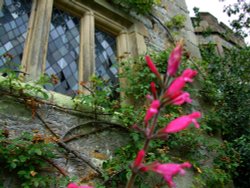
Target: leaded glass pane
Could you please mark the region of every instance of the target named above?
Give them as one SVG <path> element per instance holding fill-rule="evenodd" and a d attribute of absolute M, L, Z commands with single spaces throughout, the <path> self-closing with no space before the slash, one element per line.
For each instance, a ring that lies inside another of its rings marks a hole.
<path fill-rule="evenodd" d="M 0 68 L 3 68 L 6 61 L 6 57 L 12 57 L 11 63 L 12 62 L 11 68 L 12 68 L 16 69 L 21 63 L 22 56 L 23 52 L 25 37 L 26 39 L 26 34 L 28 23 L 29 18 L 31 10 L 32 2 L 31 0 L 4 0 L 4 4 L 3 5 L 2 10 L 0 10 Z M 3 54 L 9 54 L 10 56 L 3 56 Z"/>
<path fill-rule="evenodd" d="M 78 89 L 78 65 L 77 63 L 79 55 L 79 41 L 80 43 L 79 35 L 80 31 L 79 30 L 79 19 L 68 14 L 67 13 L 56 8 L 54 8 L 53 11 L 50 30 L 49 39 L 47 58 L 46 68 L 45 72 L 49 75 L 53 75 L 57 77 L 59 82 L 55 85 L 52 86 L 46 85 L 45 88 L 51 90 L 62 93 L 68 95 L 73 95 Z"/>
<path fill-rule="evenodd" d="M 98 29 L 96 29 L 95 32 L 95 48 L 96 60 L 95 58 L 96 64 L 96 74 L 103 79 L 106 83 L 115 87 L 117 87 L 118 83 L 118 79 L 117 76 L 118 70 L 116 66 L 116 38 L 113 36 L 109 34 Z"/>

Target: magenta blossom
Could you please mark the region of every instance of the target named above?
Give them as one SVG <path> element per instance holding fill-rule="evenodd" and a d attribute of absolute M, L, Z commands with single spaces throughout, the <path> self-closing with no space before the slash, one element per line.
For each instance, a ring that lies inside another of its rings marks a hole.
<path fill-rule="evenodd" d="M 160 77 L 160 75 L 155 65 L 151 59 L 150 56 L 145 56 L 146 61 L 149 68 L 157 77 Z"/>
<path fill-rule="evenodd" d="M 160 108 L 160 101 L 158 100 L 154 100 L 151 104 L 148 110 L 147 110 L 144 120 L 146 124 L 158 111 L 159 106 Z"/>
<path fill-rule="evenodd" d="M 67 188 L 94 188 L 91 186 L 86 186 L 88 185 L 82 186 L 78 186 L 78 185 L 74 183 L 69 183 L 71 184 L 68 184 Z"/>
<path fill-rule="evenodd" d="M 181 76 L 183 77 L 186 82 L 192 82 L 193 80 L 191 79 L 197 75 L 197 71 L 191 69 L 187 69 L 185 70 L 184 70 Z"/>
<path fill-rule="evenodd" d="M 191 97 L 190 99 L 190 94 L 186 92 L 183 92 L 181 93 L 174 98 L 171 102 L 172 104 L 177 105 L 181 105 L 185 103 L 191 103 L 192 101 Z"/>
<path fill-rule="evenodd" d="M 187 162 L 180 164 L 171 163 L 161 164 L 157 162 L 152 164 L 147 167 L 145 167 L 141 170 L 145 171 L 149 171 L 147 170 L 153 171 L 162 175 L 169 186 L 171 188 L 176 187 L 175 183 L 173 181 L 173 176 L 177 175 L 178 174 L 183 175 L 185 174 L 185 170 L 182 168 L 190 168 L 191 166 L 192 165 L 188 162 Z"/>
<path fill-rule="evenodd" d="M 133 164 L 133 167 L 139 168 L 141 166 L 143 159 L 145 155 L 145 151 L 144 150 L 140 150 L 137 155 L 135 160 Z"/>
<path fill-rule="evenodd" d="M 199 112 L 193 112 L 193 113 L 188 115 L 182 116 L 178 118 L 177 118 L 172 121 L 165 127 L 158 132 L 161 133 L 175 133 L 181 131 L 185 129 L 192 123 L 194 123 L 195 127 L 198 128 L 200 127 L 196 119 L 201 117 L 201 113 Z"/>
<path fill-rule="evenodd" d="M 180 41 L 171 53 L 169 58 L 168 61 L 167 74 L 170 76 L 174 76 L 176 73 L 179 67 L 181 60 L 182 51 L 183 45 L 183 41 Z"/>
<path fill-rule="evenodd" d="M 78 185 L 74 183 L 69 183 L 71 184 L 68 184 L 67 188 L 78 188 Z"/>
<path fill-rule="evenodd" d="M 150 84 L 152 95 L 153 93 L 154 99 L 156 99 L 157 95 L 157 93 L 156 86 L 154 82 L 151 82 Z"/>
<path fill-rule="evenodd" d="M 182 92 L 182 90 L 185 86 L 186 82 L 191 82 L 194 80 L 192 79 L 197 73 L 198 72 L 190 69 L 186 69 L 186 71 L 185 69 L 181 76 L 177 77 L 170 85 L 165 94 L 166 97 L 174 98 Z"/>

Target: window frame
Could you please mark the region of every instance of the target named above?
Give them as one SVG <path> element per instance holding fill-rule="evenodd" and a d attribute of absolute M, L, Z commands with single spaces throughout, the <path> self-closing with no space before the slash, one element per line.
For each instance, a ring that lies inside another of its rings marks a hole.
<path fill-rule="evenodd" d="M 80 18 L 80 48 L 78 64 L 78 78 L 79 89 L 82 89 L 80 85 L 81 81 L 87 82 L 90 76 L 95 73 L 95 27 L 116 37 L 117 59 L 118 63 L 126 58 L 136 56 L 146 52 L 146 45 L 144 41 L 144 37 L 140 32 L 139 28 L 135 21 L 128 16 L 116 10 L 108 3 L 102 0 L 96 0 L 84 2 L 80 0 L 33 0 L 32 5 L 31 13 L 29 21 L 27 35 L 24 47 L 23 56 L 21 64 L 24 69 L 21 71 L 28 73 L 26 80 L 28 81 L 37 79 L 45 72 L 48 43 L 50 28 L 50 22 L 52 14 L 53 6 L 55 6 L 59 9 L 65 11 L 73 16 Z M 125 81 L 120 79 L 119 81 L 121 88 Z M 120 72 L 123 70 L 117 70 Z"/>

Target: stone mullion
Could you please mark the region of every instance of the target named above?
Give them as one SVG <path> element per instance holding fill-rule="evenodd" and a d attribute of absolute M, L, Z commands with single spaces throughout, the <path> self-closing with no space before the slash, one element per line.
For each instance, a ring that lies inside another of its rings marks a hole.
<path fill-rule="evenodd" d="M 129 44 L 128 35 L 127 31 L 121 31 L 119 35 L 118 35 L 116 39 L 117 47 L 117 57 L 118 63 L 120 63 L 128 58 L 131 53 L 129 50 Z M 119 78 L 119 83 L 121 88 L 123 88 L 127 85 L 126 80 L 126 78 Z M 121 92 L 120 95 L 122 99 L 126 98 L 125 97 L 125 93 L 123 92 Z M 123 71 L 122 67 L 120 65 L 119 67 L 119 73 L 122 73 Z M 130 103 L 130 101 L 126 100 L 121 101 L 123 102 L 121 103 Z"/>
<path fill-rule="evenodd" d="M 92 11 L 87 11 L 81 19 L 80 22 L 80 46 L 79 65 L 79 81 L 88 82 L 91 75 L 95 74 L 95 43 L 94 39 L 95 31 L 94 19 L 94 15 Z"/>
<path fill-rule="evenodd" d="M 2 1 L 4 0 L 0 0 L 0 10 L 1 10 L 4 2 Z"/>
<path fill-rule="evenodd" d="M 28 80 L 34 80 L 38 79 L 43 72 L 46 64 L 46 60 L 48 41 L 52 11 L 53 9 L 53 0 L 33 0 L 31 15 L 29 21 L 28 29 L 25 44 L 22 61 L 23 70 L 29 75 L 25 78 Z"/>

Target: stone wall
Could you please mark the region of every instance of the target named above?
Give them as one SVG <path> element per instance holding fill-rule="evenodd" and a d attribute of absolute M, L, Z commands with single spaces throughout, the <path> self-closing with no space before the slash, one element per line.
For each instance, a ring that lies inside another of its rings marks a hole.
<path fill-rule="evenodd" d="M 75 175 L 81 179 L 89 174 L 96 171 L 93 167 L 101 171 L 101 165 L 104 161 L 113 157 L 115 149 L 124 145 L 129 141 L 128 130 L 116 123 L 112 122 L 112 117 L 95 119 L 93 112 L 89 109 L 85 108 L 80 112 L 74 110 L 71 98 L 66 96 L 50 92 L 50 98 L 45 104 L 41 104 L 37 110 L 37 114 L 33 117 L 30 109 L 26 108 L 20 101 L 12 97 L 0 96 L 0 129 L 7 128 L 10 132 L 10 136 L 14 137 L 22 132 L 26 131 L 30 132 L 39 130 L 39 134 L 52 134 L 48 127 L 63 141 L 64 141 L 68 147 L 82 156 L 86 161 L 82 160 L 70 153 L 66 155 L 61 152 L 56 160 L 57 164 L 68 171 L 72 176 Z M 162 0 L 162 4 L 154 7 L 152 13 L 146 16 L 139 15 L 134 12 L 118 14 L 121 16 L 127 15 L 134 25 L 128 28 L 129 35 L 133 36 L 135 31 L 138 44 L 138 53 L 145 53 L 145 50 L 153 50 L 160 51 L 165 50 L 174 44 L 179 38 L 184 38 L 187 49 L 191 52 L 192 56 L 200 58 L 200 52 L 198 47 L 198 43 L 188 12 L 185 0 Z M 165 26 L 166 22 L 170 21 L 173 16 L 179 14 L 184 15 L 186 20 L 183 28 L 176 34 Z M 189 188 L 192 181 L 193 173 L 192 171 L 184 178 L 179 178 L 177 184 L 182 188 Z M 116 8 L 105 4 L 105 1 L 93 1 L 101 4 L 105 10 L 110 10 L 117 12 Z M 5 187 L 12 188 L 16 188 L 15 184 L 8 184 L 11 179 L 7 177 L 4 181 Z M 77 135 L 82 135 L 81 137 L 68 142 L 65 141 L 66 139 Z M 131 46 L 135 42 L 131 36 L 129 42 Z"/>
<path fill-rule="evenodd" d="M 59 138 L 59 142 L 65 143 L 69 149 L 79 154 L 82 158 L 77 157 L 68 151 L 62 152 L 57 151 L 57 158 L 52 160 L 60 167 L 64 169 L 69 173 L 71 177 L 74 176 L 81 178 L 87 177 L 91 174 L 98 174 L 98 170 L 101 171 L 102 163 L 106 160 L 112 158 L 115 150 L 129 142 L 128 131 L 118 124 L 107 121 L 93 118 L 94 114 L 90 111 L 80 112 L 61 105 L 61 107 L 57 107 L 50 102 L 52 104 L 43 104 L 38 108 L 34 117 L 33 118 L 31 110 L 20 101 L 12 97 L 2 96 L 0 99 L 0 129 L 7 129 L 11 138 L 15 137 L 23 132 L 28 132 L 44 136 L 55 135 Z M 13 176 L 2 177 L 3 181 L 4 187 L 9 188 L 19 188 L 18 184 L 9 184 L 9 182 L 13 181 Z M 65 95 L 61 100 L 71 100 L 70 98 L 65 99 Z M 70 138 L 74 137 L 77 136 L 77 138 L 67 141 Z"/>
<path fill-rule="evenodd" d="M 246 46 L 244 40 L 241 36 L 237 35 L 227 26 L 223 23 L 218 21 L 216 17 L 207 12 L 203 12 L 199 13 L 199 18 L 192 18 L 194 24 L 196 25 L 195 30 L 195 34 L 198 40 L 199 45 L 205 45 L 209 43 L 211 43 L 216 44 L 216 48 L 217 52 L 219 55 L 223 55 L 225 49 L 230 49 L 235 47 L 239 47 L 240 48 Z"/>
<path fill-rule="evenodd" d="M 162 0 L 160 5 L 157 5 L 153 7 L 152 13 L 146 16 L 139 15 L 134 12 L 130 12 L 130 15 L 142 24 L 143 30 L 146 32 L 141 33 L 145 40 L 147 46 L 149 50 L 153 50 L 160 51 L 166 50 L 168 48 L 181 38 L 185 39 L 185 44 L 187 49 L 191 54 L 192 56 L 200 58 L 200 52 L 198 46 L 198 42 L 196 37 L 194 33 L 194 30 L 189 14 L 185 0 L 178 0 L 173 2 L 172 0 Z M 166 27 L 166 23 L 170 21 L 175 15 L 183 15 L 186 19 L 185 24 L 184 22 L 184 27 L 177 31 L 177 32 Z"/>

